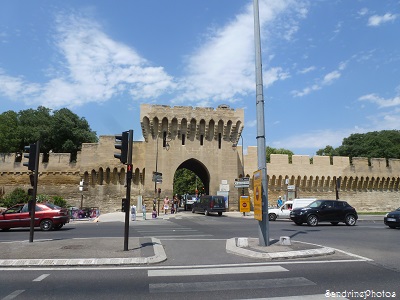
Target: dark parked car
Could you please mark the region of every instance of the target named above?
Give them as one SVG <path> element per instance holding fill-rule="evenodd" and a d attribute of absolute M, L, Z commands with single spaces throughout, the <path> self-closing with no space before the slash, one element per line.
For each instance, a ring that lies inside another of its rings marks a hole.
<path fill-rule="evenodd" d="M 192 213 L 199 212 L 203 213 L 207 216 L 210 213 L 217 212 L 220 217 L 224 211 L 225 212 L 226 211 L 225 204 L 225 200 L 223 196 L 201 196 L 199 200 L 194 203 L 193 204 L 192 209 Z"/>
<path fill-rule="evenodd" d="M 294 224 L 301 225 L 306 222 L 310 226 L 316 226 L 320 222 L 329 222 L 334 225 L 336 225 L 340 222 L 344 222 L 346 225 L 351 226 L 355 225 L 358 218 L 356 210 L 345 201 L 333 200 L 317 200 L 302 208 L 294 208 L 290 214 L 290 219 L 296 223 Z"/>
<path fill-rule="evenodd" d="M 44 231 L 48 231 L 53 229 L 58 230 L 64 225 L 69 222 L 69 217 L 68 210 L 64 208 L 61 208 L 53 204 L 45 203 L 47 204 L 37 203 L 35 210 L 35 219 L 34 226 L 39 227 Z M 8 209 L 0 214 L 0 228 L 4 231 L 8 230 L 11 228 L 26 227 L 30 227 L 30 222 L 31 218 L 29 214 L 28 208 L 28 204 L 17 204 Z"/>
<path fill-rule="evenodd" d="M 392 211 L 386 214 L 386 215 L 384 218 L 384 224 L 392 228 L 400 227 L 400 208 L 399 208 L 394 211 Z"/>

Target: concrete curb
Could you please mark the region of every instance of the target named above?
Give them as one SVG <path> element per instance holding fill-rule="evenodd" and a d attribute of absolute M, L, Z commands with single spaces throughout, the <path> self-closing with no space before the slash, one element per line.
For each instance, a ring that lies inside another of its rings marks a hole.
<path fill-rule="evenodd" d="M 271 252 L 270 253 L 253 251 L 248 249 L 246 249 L 236 246 L 236 238 L 232 238 L 227 240 L 226 245 L 226 251 L 229 253 L 252 258 L 261 259 L 273 260 L 278 259 L 287 259 L 302 258 L 320 256 L 335 254 L 335 250 L 332 248 L 324 247 L 317 245 L 314 246 L 322 247 L 317 249 L 299 250 L 293 251 Z M 301 241 L 297 243 L 302 243 Z"/>
<path fill-rule="evenodd" d="M 64 259 L 6 259 L 0 260 L 0 267 L 25 267 L 29 266 L 33 267 L 76 266 L 100 266 L 123 265 L 151 264 L 159 263 L 166 260 L 167 258 L 166 254 L 160 240 L 153 237 L 152 240 L 154 252 L 155 255 L 150 257 L 121 258 L 87 258 L 81 259 L 77 258 L 71 259 L 66 258 Z"/>

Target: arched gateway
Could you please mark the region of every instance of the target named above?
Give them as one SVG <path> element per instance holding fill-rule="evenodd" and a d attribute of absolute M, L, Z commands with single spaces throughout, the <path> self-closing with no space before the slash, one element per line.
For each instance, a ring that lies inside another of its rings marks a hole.
<path fill-rule="evenodd" d="M 148 197 L 154 196 L 155 188 L 161 188 L 163 195 L 172 195 L 174 174 L 178 169 L 185 168 L 195 173 L 202 181 L 205 186 L 205 193 L 215 195 L 221 190 L 221 184 L 223 184 L 222 190 L 229 192 L 229 207 L 236 210 L 238 206 L 238 193 L 234 186 L 235 178 L 239 177 L 242 167 L 236 148 L 231 146 L 236 145 L 243 129 L 244 113 L 242 109 L 233 110 L 228 106 L 222 105 L 217 108 L 203 108 L 199 107 L 152 105 L 142 104 L 141 109 L 141 126 L 144 139 L 144 151 L 140 155 L 145 161 L 144 195 Z M 151 180 L 155 171 L 162 173 L 163 180 L 161 184 L 156 184 Z"/>

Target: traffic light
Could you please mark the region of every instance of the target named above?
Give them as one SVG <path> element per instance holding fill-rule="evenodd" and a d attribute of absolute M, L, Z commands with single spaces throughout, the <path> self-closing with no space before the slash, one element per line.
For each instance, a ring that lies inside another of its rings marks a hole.
<path fill-rule="evenodd" d="M 121 211 L 123 212 L 127 211 L 125 210 L 128 209 L 126 206 L 127 201 L 126 200 L 128 199 L 123 198 L 122 200 Z"/>
<path fill-rule="evenodd" d="M 115 139 L 117 143 L 115 143 L 115 149 L 118 149 L 122 151 L 120 153 L 116 153 L 115 152 L 114 157 L 120 159 L 121 163 L 126 164 L 128 160 L 128 143 L 129 133 L 127 130 L 120 135 L 115 135 Z"/>
<path fill-rule="evenodd" d="M 36 161 L 36 144 L 30 144 L 29 146 L 25 146 L 24 148 L 25 152 L 24 154 L 24 158 L 28 158 L 28 162 L 24 162 L 23 165 L 24 166 L 28 167 L 29 170 L 34 171 L 35 171 Z"/>

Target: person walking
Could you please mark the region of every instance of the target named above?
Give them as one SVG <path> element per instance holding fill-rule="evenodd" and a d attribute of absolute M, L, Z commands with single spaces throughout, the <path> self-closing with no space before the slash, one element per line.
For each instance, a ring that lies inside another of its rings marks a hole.
<path fill-rule="evenodd" d="M 167 214 L 169 207 L 169 200 L 167 195 L 164 199 L 164 213 Z"/>
<path fill-rule="evenodd" d="M 177 194 L 174 196 L 173 206 L 174 204 L 175 214 L 177 214 L 178 210 L 178 206 L 179 200 Z"/>
<path fill-rule="evenodd" d="M 143 204 L 142 206 L 143 220 L 146 220 L 146 204 Z"/>
<path fill-rule="evenodd" d="M 277 206 L 278 208 L 282 206 L 283 204 L 283 200 L 282 202 L 281 196 L 279 196 L 277 202 Z"/>
<path fill-rule="evenodd" d="M 131 207 L 131 220 L 134 221 L 136 220 L 136 207 L 137 206 L 133 205 Z"/>

